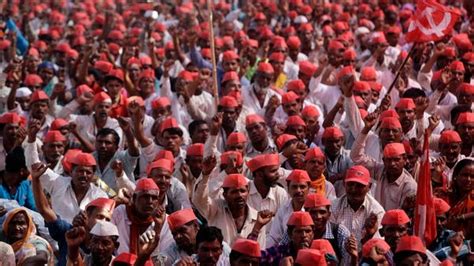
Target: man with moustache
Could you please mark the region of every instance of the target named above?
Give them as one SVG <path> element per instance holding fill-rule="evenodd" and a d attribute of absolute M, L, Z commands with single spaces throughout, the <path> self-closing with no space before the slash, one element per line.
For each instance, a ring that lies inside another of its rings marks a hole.
<path fill-rule="evenodd" d="M 298 211 L 302 209 L 306 198 L 309 192 L 309 185 L 311 181 L 307 172 L 303 170 L 295 169 L 291 173 L 286 179 L 288 188 L 288 193 L 291 197 L 286 203 L 279 207 L 274 218 L 273 217 L 270 229 L 269 234 L 267 234 L 266 243 L 267 248 L 269 248 L 278 245 L 283 238 L 285 237 L 287 229 L 286 223 L 293 212 Z"/>
<path fill-rule="evenodd" d="M 320 194 L 326 197 L 331 200 L 336 198 L 335 190 L 333 184 L 329 182 L 326 178 L 324 174 L 326 167 L 326 157 L 319 147 L 315 147 L 310 149 L 306 152 L 305 159 L 305 169 L 308 173 L 311 179 L 310 188 L 310 192 Z"/>
<path fill-rule="evenodd" d="M 245 156 L 252 158 L 259 154 L 276 152 L 277 150 L 275 145 L 272 140 L 268 137 L 267 126 L 264 120 L 261 116 L 255 114 L 247 115 L 245 123 L 246 125 L 246 130 L 250 140 L 247 144 L 245 151 Z"/>

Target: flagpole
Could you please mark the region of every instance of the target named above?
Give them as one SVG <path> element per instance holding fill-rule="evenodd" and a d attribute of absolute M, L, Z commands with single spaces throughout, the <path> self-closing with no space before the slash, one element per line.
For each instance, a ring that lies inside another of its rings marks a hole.
<path fill-rule="evenodd" d="M 216 109 L 217 107 L 219 102 L 218 95 L 218 90 L 217 69 L 216 59 L 215 48 L 215 40 L 213 26 L 213 18 L 212 5 L 211 0 L 207 0 L 208 9 L 209 15 L 209 28 L 210 32 L 209 37 L 211 53 L 212 72 L 213 80 L 213 84 L 214 98 Z"/>
<path fill-rule="evenodd" d="M 386 93 L 386 95 L 389 95 L 395 84 L 401 73 L 401 71 L 407 62 L 410 57 L 414 52 L 416 43 L 413 43 L 412 47 L 411 47 L 407 56 L 397 70 L 396 73 L 395 77 L 391 84 Z"/>

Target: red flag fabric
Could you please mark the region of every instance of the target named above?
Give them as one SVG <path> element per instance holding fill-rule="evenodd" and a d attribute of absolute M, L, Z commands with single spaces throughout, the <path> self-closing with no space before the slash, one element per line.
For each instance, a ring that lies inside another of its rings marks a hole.
<path fill-rule="evenodd" d="M 418 0 L 417 7 L 414 17 L 410 24 L 406 36 L 406 42 L 426 42 L 439 40 L 451 32 L 456 22 L 461 14 L 455 10 L 442 5 L 434 0 Z"/>
<path fill-rule="evenodd" d="M 429 136 L 425 132 L 424 140 L 423 155 L 421 163 L 420 172 L 418 183 L 415 213 L 414 222 L 415 226 L 414 227 L 415 235 L 421 238 L 427 247 L 436 237 L 437 232 L 436 217 L 431 182 L 431 174 L 429 158 Z"/>

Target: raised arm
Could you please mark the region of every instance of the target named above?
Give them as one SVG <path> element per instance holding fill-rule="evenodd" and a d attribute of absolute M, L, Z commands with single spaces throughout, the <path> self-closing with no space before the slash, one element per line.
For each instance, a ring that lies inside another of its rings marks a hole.
<path fill-rule="evenodd" d="M 368 135 L 371 129 L 376 123 L 378 117 L 378 113 L 371 113 L 365 118 L 364 123 L 365 121 L 365 126 L 357 137 L 352 147 L 351 151 L 350 156 L 354 164 L 360 164 L 366 167 L 370 172 L 376 167 L 377 161 L 373 158 L 367 155 L 365 151 L 365 147 Z"/>
<path fill-rule="evenodd" d="M 44 164 L 36 163 L 31 166 L 32 187 L 34 198 L 37 208 L 38 212 L 44 217 L 45 222 L 49 223 L 53 222 L 57 220 L 57 216 L 53 210 L 50 206 L 48 201 L 44 193 L 44 191 L 39 178 L 46 172 L 47 168 Z"/>
<path fill-rule="evenodd" d="M 122 117 L 118 117 L 117 119 L 122 130 L 125 136 L 127 143 L 127 150 L 130 156 L 136 157 L 140 155 L 139 147 L 138 146 L 133 133 L 130 123 Z M 133 102 L 128 106 L 137 105 L 137 102 Z"/>
<path fill-rule="evenodd" d="M 213 216 L 218 211 L 218 207 L 215 200 L 211 199 L 209 196 L 209 180 L 210 174 L 215 167 L 217 163 L 216 159 L 213 155 L 212 157 L 208 157 L 204 159 L 203 163 L 202 172 L 202 177 L 201 181 L 196 186 L 195 192 L 193 194 L 192 202 L 196 208 L 200 213 L 202 215 L 209 218 Z"/>

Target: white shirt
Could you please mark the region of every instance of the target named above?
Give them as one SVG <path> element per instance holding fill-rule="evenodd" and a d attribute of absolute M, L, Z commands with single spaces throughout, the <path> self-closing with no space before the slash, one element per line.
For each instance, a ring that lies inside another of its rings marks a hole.
<path fill-rule="evenodd" d="M 261 116 L 263 118 L 265 114 L 266 107 L 271 97 L 274 96 L 278 97 L 279 100 L 281 100 L 281 96 L 275 91 L 269 88 L 264 98 L 263 107 L 260 103 L 254 91 L 253 84 L 252 85 L 243 89 L 242 92 L 243 103 L 251 114 L 257 114 Z"/>
<path fill-rule="evenodd" d="M 111 222 L 116 225 L 119 233 L 119 237 L 118 240 L 120 244 L 119 248 L 117 250 L 117 254 L 125 252 L 129 252 L 130 236 L 130 228 L 131 222 L 127 214 L 125 205 L 120 205 L 114 209 Z M 166 218 L 160 233 L 160 240 L 157 249 L 153 252 L 164 250 L 171 245 L 174 241 L 168 223 Z M 149 228 L 154 228 L 154 223 L 152 222 Z"/>
<path fill-rule="evenodd" d="M 278 245 L 283 238 L 287 231 L 287 223 L 289 218 L 294 211 L 301 211 L 299 210 L 294 210 L 291 198 L 286 203 L 279 208 L 272 220 L 271 227 L 269 231 L 266 236 L 266 248 L 269 248 Z M 304 211 L 304 208 L 300 209 Z"/>
<path fill-rule="evenodd" d="M 76 195 L 72 188 L 71 181 L 71 177 L 60 175 L 48 168 L 44 174 L 40 177 L 40 181 L 45 191 L 51 195 L 51 202 L 53 210 L 64 220 L 71 224 L 73 219 L 73 218 L 92 201 L 100 197 L 108 198 L 107 194 L 99 188 L 92 184 L 90 184 L 86 194 L 80 203 L 77 200 Z"/>

